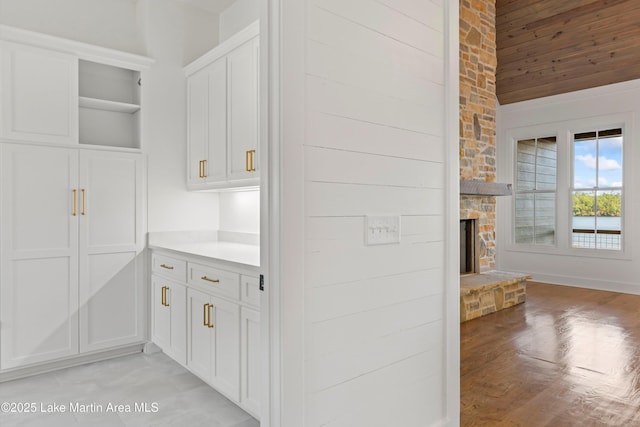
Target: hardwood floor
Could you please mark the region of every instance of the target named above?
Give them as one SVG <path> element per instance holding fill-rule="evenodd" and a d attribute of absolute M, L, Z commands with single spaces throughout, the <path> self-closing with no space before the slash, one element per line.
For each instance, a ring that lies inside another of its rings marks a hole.
<path fill-rule="evenodd" d="M 529 282 L 527 286 L 527 299 L 524 304 L 461 324 L 461 426 L 554 426 L 640 426 L 640 296 Z"/>

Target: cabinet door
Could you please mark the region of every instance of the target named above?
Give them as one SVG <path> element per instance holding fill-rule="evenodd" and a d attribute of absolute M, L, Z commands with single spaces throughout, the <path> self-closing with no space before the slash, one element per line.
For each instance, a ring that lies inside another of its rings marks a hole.
<path fill-rule="evenodd" d="M 1 46 L 2 52 L 2 126 L 2 136 L 9 139 L 63 143 L 78 143 L 78 64 L 75 56 L 15 43 L 3 42 Z"/>
<path fill-rule="evenodd" d="M 167 354 L 175 360 L 184 365 L 186 364 L 187 333 L 187 312 L 186 287 L 158 276 L 153 275 L 152 278 L 152 340 Z"/>
<path fill-rule="evenodd" d="M 261 362 L 260 356 L 261 340 L 260 312 L 242 306 L 241 311 L 241 401 L 244 407 L 248 410 L 255 416 L 259 416 L 260 412 L 261 378 L 260 368 Z"/>
<path fill-rule="evenodd" d="M 227 96 L 226 87 L 226 58 L 221 58 L 203 69 L 187 78 L 188 104 L 188 183 L 191 187 L 210 182 L 225 181 L 227 172 L 226 163 L 227 118 L 226 109 Z"/>
<path fill-rule="evenodd" d="M 167 297 L 167 293 L 166 289 L 168 288 L 166 280 L 154 275 L 152 279 L 152 341 L 162 349 L 166 354 L 170 347 L 171 341 L 171 319 L 170 306 L 168 306 L 166 301 Z"/>
<path fill-rule="evenodd" d="M 211 300 L 212 306 L 211 322 L 213 326 L 212 367 L 210 384 L 236 402 L 240 402 L 240 310 L 239 305 L 212 296 Z"/>
<path fill-rule="evenodd" d="M 0 368 L 7 369 L 76 354 L 78 350 L 78 212 L 74 201 L 73 190 L 77 189 L 78 156 L 76 150 L 3 144 L 0 148 L 0 243 L 1 247 L 0 270 L 0 322 L 2 326 L 0 334 L 1 349 Z"/>
<path fill-rule="evenodd" d="M 187 295 L 188 324 L 187 329 L 187 367 L 193 372 L 206 381 L 209 381 L 211 377 L 212 338 L 210 316 L 212 311 L 210 297 L 204 293 L 188 288 Z"/>
<path fill-rule="evenodd" d="M 228 55 L 228 88 L 229 92 L 228 107 L 228 113 L 229 133 L 228 138 L 229 168 L 228 179 L 233 180 L 253 178 L 258 178 L 258 155 L 257 151 L 258 145 L 258 68 L 257 37 L 237 48 Z"/>
<path fill-rule="evenodd" d="M 186 365 L 187 335 L 187 310 L 186 287 L 175 283 L 169 283 L 165 292 L 165 303 L 170 309 L 170 356 L 183 365 Z"/>
<path fill-rule="evenodd" d="M 139 154 L 92 151 L 82 151 L 80 158 L 79 213 L 80 228 L 79 239 L 80 269 L 80 351 L 86 352 L 143 341 L 143 261 L 142 256 L 143 244 L 143 161 Z"/>

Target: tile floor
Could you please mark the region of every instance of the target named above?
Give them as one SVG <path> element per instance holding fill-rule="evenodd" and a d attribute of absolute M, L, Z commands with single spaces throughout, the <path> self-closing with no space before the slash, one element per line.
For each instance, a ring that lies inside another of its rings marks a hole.
<path fill-rule="evenodd" d="M 59 427 L 85 426 L 96 427 L 200 426 L 217 427 L 259 427 L 259 422 L 163 353 L 148 355 L 141 353 L 8 382 L 0 383 L 0 404 L 7 402 L 17 410 L 19 404 L 35 404 L 36 411 L 32 413 L 6 413 L 4 404 L 0 412 L 0 426 Z M 67 412 L 51 412 L 55 403 Z M 85 404 L 86 413 L 78 412 Z M 145 404 L 148 412 L 144 412 Z"/>

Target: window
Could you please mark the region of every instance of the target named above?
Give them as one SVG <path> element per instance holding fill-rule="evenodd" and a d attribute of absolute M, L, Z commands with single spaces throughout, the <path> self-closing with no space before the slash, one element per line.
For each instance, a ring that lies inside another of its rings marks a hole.
<path fill-rule="evenodd" d="M 557 144 L 555 136 L 548 137 L 518 140 L 516 152 L 516 179 L 515 202 L 515 242 L 519 244 L 541 245 L 552 246 L 556 244 L 556 194 Z"/>
<path fill-rule="evenodd" d="M 622 153 L 623 137 L 621 128 L 573 134 L 572 227 L 571 247 L 612 250 L 622 250 L 622 198 L 623 190 Z"/>

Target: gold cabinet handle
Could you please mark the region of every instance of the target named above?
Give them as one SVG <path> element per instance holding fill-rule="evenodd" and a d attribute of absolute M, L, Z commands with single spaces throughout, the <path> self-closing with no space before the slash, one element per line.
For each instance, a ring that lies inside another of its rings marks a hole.
<path fill-rule="evenodd" d="M 173 266 L 169 266 L 165 264 L 161 264 L 160 267 L 171 270 L 175 269 L 174 268 Z"/>
<path fill-rule="evenodd" d="M 255 154 L 256 150 L 247 150 L 245 153 L 245 170 L 248 172 L 254 172 L 256 171 L 255 166 Z"/>
<path fill-rule="evenodd" d="M 208 328 L 214 328 L 214 326 L 211 322 L 212 316 L 211 309 L 216 307 L 214 305 L 210 304 L 208 308 L 209 314 L 209 318 L 208 325 L 207 323 Z"/>
<path fill-rule="evenodd" d="M 200 160 L 199 163 L 199 178 L 203 178 L 203 160 Z"/>
<path fill-rule="evenodd" d="M 206 166 L 207 160 L 200 160 L 199 165 L 199 177 L 201 178 L 205 178 L 207 177 L 206 172 Z"/>
<path fill-rule="evenodd" d="M 209 309 L 210 304 L 206 303 L 203 307 L 203 326 L 208 326 L 209 324 L 209 322 L 208 318 L 209 312 L 208 307 Z"/>
<path fill-rule="evenodd" d="M 255 166 L 255 154 L 256 150 L 251 150 L 249 151 L 250 155 L 250 172 L 254 172 L 256 171 Z"/>
<path fill-rule="evenodd" d="M 168 286 L 165 286 L 164 301 L 164 305 L 167 307 L 171 306 L 170 305 L 167 298 L 167 292 L 171 290 L 170 289 Z"/>
<path fill-rule="evenodd" d="M 73 194 L 73 209 L 72 216 L 77 216 L 77 189 L 74 189 L 72 190 Z"/>
<path fill-rule="evenodd" d="M 164 285 L 161 289 L 161 303 L 164 307 L 165 306 L 166 292 L 165 294 L 166 288 Z"/>
<path fill-rule="evenodd" d="M 203 280 L 214 283 L 218 283 L 221 281 L 218 279 L 214 279 L 208 278 L 206 275 L 201 277 L 201 280 Z"/>
<path fill-rule="evenodd" d="M 82 198 L 82 202 L 81 215 L 86 215 L 86 208 L 85 204 L 86 198 L 85 193 L 86 195 L 85 189 L 81 189 Z"/>

